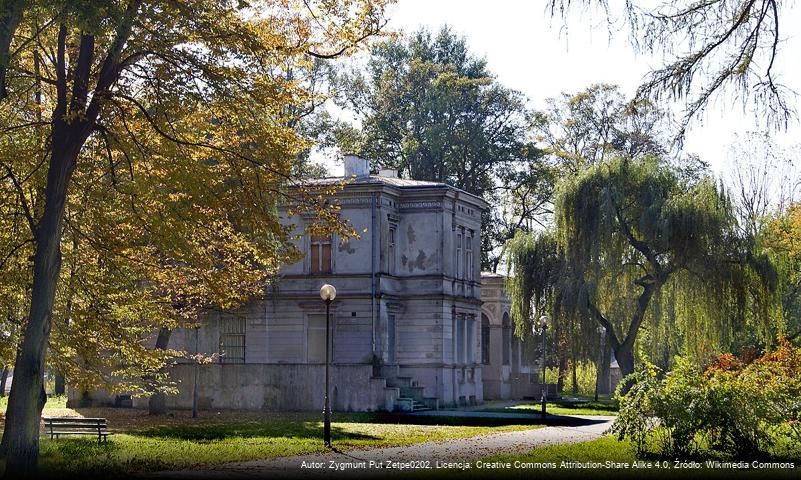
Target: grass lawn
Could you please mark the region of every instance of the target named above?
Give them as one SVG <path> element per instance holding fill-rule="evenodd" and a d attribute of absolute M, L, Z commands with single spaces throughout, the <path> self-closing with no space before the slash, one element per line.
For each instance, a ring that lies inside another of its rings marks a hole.
<path fill-rule="evenodd" d="M 609 400 L 600 400 L 597 402 L 590 400 L 579 400 L 577 401 L 556 401 L 548 402 L 546 406 L 547 413 L 558 415 L 617 415 L 618 407 L 616 402 Z M 536 402 L 528 402 L 515 405 L 497 408 L 490 407 L 481 411 L 511 413 L 541 413 L 541 404 Z"/>
<path fill-rule="evenodd" d="M 101 417 L 108 418 L 110 429 L 116 433 L 109 437 L 108 444 L 100 445 L 88 438 L 66 437 L 54 442 L 42 435 L 40 465 L 44 473 L 74 475 L 128 473 L 181 469 L 215 464 L 311 453 L 323 451 L 321 415 L 313 413 L 201 412 L 201 418 L 191 419 L 188 411 L 176 411 L 170 416 L 150 417 L 142 410 L 98 408 L 74 410 L 55 402 L 46 406 L 43 415 Z M 332 431 L 335 447 L 348 450 L 376 447 L 399 446 L 428 441 L 468 437 L 496 432 L 537 428 L 533 425 L 467 426 L 452 424 L 455 420 L 446 418 L 438 425 L 421 425 L 394 423 L 379 414 L 359 413 L 334 413 Z"/>
<path fill-rule="evenodd" d="M 635 447 L 629 441 L 620 442 L 613 437 L 609 436 L 592 441 L 572 444 L 541 447 L 524 454 L 489 457 L 480 461 L 487 463 L 499 462 L 513 465 L 509 468 L 477 468 L 474 461 L 472 469 L 463 471 L 448 470 L 446 475 L 461 478 L 488 477 L 549 478 L 670 478 L 799 478 L 799 459 L 789 459 L 761 460 L 773 462 L 789 461 L 795 463 L 796 469 L 758 469 L 750 468 L 746 470 L 714 469 L 704 468 L 706 460 L 694 460 L 703 468 L 690 468 L 689 461 L 684 461 L 683 468 L 677 468 L 674 460 L 663 461 L 652 458 L 637 459 Z M 651 463 L 650 468 L 642 464 L 638 469 L 632 466 L 638 460 Z M 570 468 L 569 462 L 581 462 L 583 466 Z M 603 467 L 597 465 L 588 467 L 587 462 L 593 462 L 604 465 Z M 549 463 L 554 464 L 555 468 L 544 465 Z M 561 462 L 568 462 L 564 467 Z M 516 469 L 515 462 L 519 462 Z"/>

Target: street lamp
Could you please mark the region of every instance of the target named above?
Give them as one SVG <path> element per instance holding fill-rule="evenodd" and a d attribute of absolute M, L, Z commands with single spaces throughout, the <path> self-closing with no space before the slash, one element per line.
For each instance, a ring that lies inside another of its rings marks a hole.
<path fill-rule="evenodd" d="M 540 315 L 539 325 L 535 324 L 532 325 L 532 333 L 535 335 L 542 335 L 542 369 L 541 392 L 541 404 L 542 412 L 541 410 L 542 420 L 545 420 L 546 416 L 546 399 L 547 384 L 545 380 L 546 374 L 546 340 L 547 336 L 546 334 L 549 322 L 549 318 L 547 314 Z"/>
<path fill-rule="evenodd" d="M 324 442 L 327 447 L 331 447 L 331 411 L 329 397 L 329 376 L 330 356 L 329 352 L 330 344 L 329 340 L 330 324 L 330 304 L 336 297 L 336 288 L 329 284 L 324 284 L 320 290 L 320 297 L 325 302 L 326 308 L 326 343 L 325 383 L 324 406 Z"/>

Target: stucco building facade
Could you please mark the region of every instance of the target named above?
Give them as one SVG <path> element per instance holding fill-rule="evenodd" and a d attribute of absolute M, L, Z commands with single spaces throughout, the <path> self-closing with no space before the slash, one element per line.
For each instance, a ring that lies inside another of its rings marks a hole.
<path fill-rule="evenodd" d="M 508 307 L 501 276 L 480 274 L 481 215 L 489 206 L 480 198 L 442 183 L 399 179 L 392 170 L 370 175 L 367 161 L 353 155 L 345 158 L 345 177 L 351 180 L 337 195 L 341 219 L 348 221 L 360 237 L 347 239 L 304 235 L 305 227 L 316 218 L 279 212 L 285 224 L 293 226 L 304 259 L 281 268 L 278 282 L 261 297 L 233 311 L 207 314 L 199 328 L 172 332 L 169 348 L 218 356 L 217 361 L 200 366 L 180 362 L 169 370 L 180 392 L 167 398 L 169 408 L 190 408 L 193 402 L 193 385 L 197 384 L 197 402 L 200 409 L 219 408 L 286 410 L 314 410 L 322 408 L 325 360 L 325 308 L 318 291 L 325 282 L 334 285 L 338 294 L 330 306 L 332 343 L 332 407 L 342 411 L 410 410 L 479 404 L 486 398 L 505 399 L 539 395 L 539 387 L 509 326 Z M 115 403 L 113 398 L 95 391 L 92 403 Z M 316 180 L 319 185 L 342 182 L 342 177 Z M 147 398 L 133 398 L 133 406 L 145 407 Z"/>

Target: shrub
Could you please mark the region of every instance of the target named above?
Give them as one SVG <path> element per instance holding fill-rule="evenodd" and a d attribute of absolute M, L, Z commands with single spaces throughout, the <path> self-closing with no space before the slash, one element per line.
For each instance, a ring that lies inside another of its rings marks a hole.
<path fill-rule="evenodd" d="M 677 359 L 674 369 L 663 376 L 657 367 L 649 364 L 628 378 L 634 384 L 627 394 L 620 396 L 620 412 L 611 430 L 621 439 L 627 438 L 633 440 L 640 454 L 646 453 L 648 445 L 655 445 L 662 456 L 681 456 L 697 453 L 701 445 L 723 454 L 739 456 L 753 456 L 767 453 L 778 439 L 786 437 L 788 444 L 801 445 L 801 350 L 782 340 L 777 349 L 748 363 L 729 354 L 723 355 L 705 369 L 684 359 Z"/>

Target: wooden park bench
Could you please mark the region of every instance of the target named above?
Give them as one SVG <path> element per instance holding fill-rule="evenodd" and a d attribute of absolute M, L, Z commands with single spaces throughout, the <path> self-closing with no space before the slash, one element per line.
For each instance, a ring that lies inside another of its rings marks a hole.
<path fill-rule="evenodd" d="M 51 439 L 57 439 L 62 435 L 92 435 L 97 436 L 98 443 L 107 442 L 107 437 L 112 434 L 107 431 L 107 420 L 104 418 L 85 418 L 63 417 L 43 417 L 46 433 L 50 435 Z"/>

